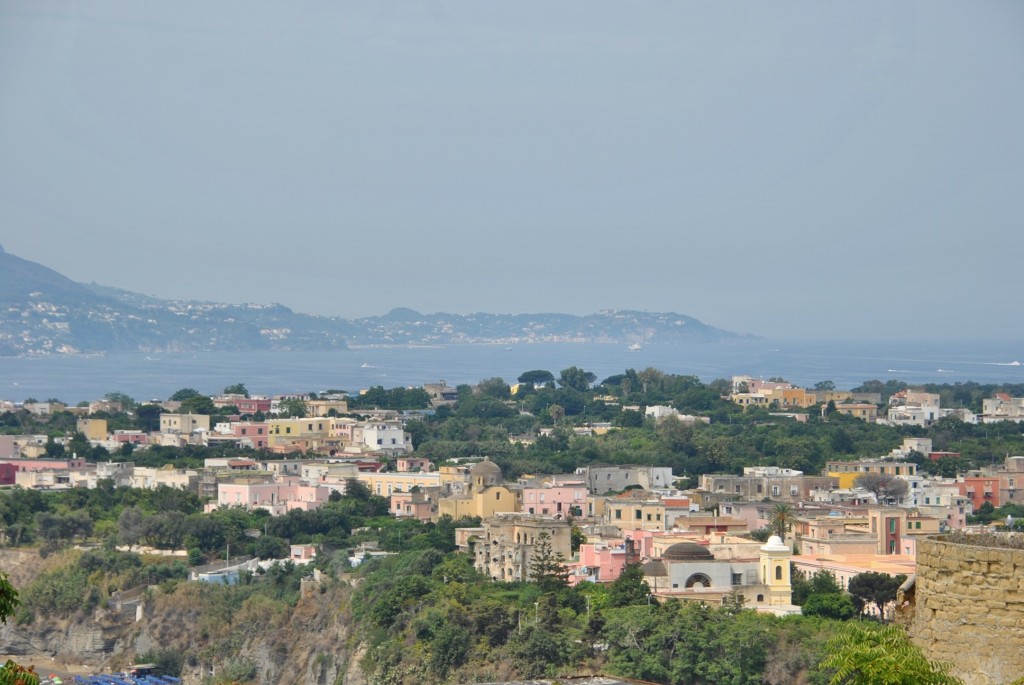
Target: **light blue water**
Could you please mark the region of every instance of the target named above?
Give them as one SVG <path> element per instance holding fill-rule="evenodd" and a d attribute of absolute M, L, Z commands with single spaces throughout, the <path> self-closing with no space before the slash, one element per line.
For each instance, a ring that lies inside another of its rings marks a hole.
<path fill-rule="evenodd" d="M 630 368 L 656 367 L 666 372 L 697 375 L 705 382 L 742 373 L 760 377 L 780 376 L 805 387 L 827 378 L 844 390 L 870 379 L 898 379 L 909 383 L 975 381 L 982 383 L 1024 383 L 1024 356 L 1024 344 L 997 344 L 797 343 L 770 341 L 748 341 L 732 343 L 674 345 L 648 345 L 634 352 L 619 344 L 452 345 L 432 347 L 362 348 L 339 352 L 264 352 L 163 355 L 128 354 L 86 358 L 0 358 L 0 399 L 16 400 L 57 398 L 70 403 L 98 398 L 109 392 L 124 392 L 140 400 L 166 397 L 182 387 L 191 387 L 205 393 L 217 393 L 230 384 L 241 382 L 254 394 L 340 389 L 352 392 L 375 385 L 387 387 L 418 385 L 443 379 L 452 385 L 499 376 L 510 382 L 525 370 L 546 369 L 555 373 L 574 364 L 595 373 L 599 380 Z"/>

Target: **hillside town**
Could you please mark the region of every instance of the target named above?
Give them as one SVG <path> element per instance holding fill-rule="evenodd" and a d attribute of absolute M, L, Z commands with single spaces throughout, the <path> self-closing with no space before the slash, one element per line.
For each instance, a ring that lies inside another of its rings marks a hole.
<path fill-rule="evenodd" d="M 0 402 L 0 412 L 23 411 L 41 418 L 68 411 L 77 418 L 73 434 L 0 434 L 0 482 L 1 486 L 48 491 L 96 487 L 105 480 L 117 487 L 185 490 L 200 496 L 208 513 L 225 507 L 267 511 L 271 516 L 317 509 L 358 482 L 371 494 L 387 499 L 390 515 L 424 522 L 477 520 L 479 525 L 457 528 L 456 543 L 484 576 L 503 582 L 528 581 L 539 548 L 559 559 L 570 583 L 612 583 L 632 564 L 639 564 L 653 596 L 722 604 L 739 594 L 746 606 L 781 614 L 801 611 L 792 601 L 791 571 L 809 575 L 828 570 L 844 589 L 852 577 L 868 572 L 912 578 L 920 540 L 947 532 L 982 529 L 969 521 L 977 510 L 1024 504 L 1024 456 L 1009 455 L 986 466 L 947 476 L 921 474 L 919 464 L 958 458 L 956 453 L 935 450 L 929 437 L 907 437 L 888 453 L 865 458 L 828 460 L 820 474 L 776 466 L 745 466 L 740 473 L 704 473 L 692 480 L 666 466 L 592 463 L 566 473 L 525 473 L 509 478 L 485 455 L 436 462 L 417 455 L 407 425 L 457 403 L 457 391 L 441 382 L 422 386 L 431 408 L 418 410 L 364 409 L 349 413 L 349 398 L 342 394 L 259 396 L 231 392 L 210 397 L 211 406 L 228 414 L 182 413 L 182 401 L 159 401 L 159 427 L 153 431 L 111 429 L 105 416 L 127 410 L 115 396 L 68 408 L 56 402 Z M 736 376 L 723 399 L 745 408 L 765 408 L 775 420 L 807 421 L 810 406 L 879 425 L 927 427 L 947 416 L 971 425 L 1024 420 L 1024 399 L 1000 393 L 984 400 L 981 413 L 941 407 L 939 394 L 906 389 L 893 393 L 883 404 L 881 394 L 795 388 L 787 382 Z M 153 447 L 208 448 L 201 468 L 137 465 L 130 457 Z M 707 423 L 711 419 L 663 405 L 622 406 L 620 410 L 641 412 L 651 422 Z M 617 429 L 613 422 L 575 423 L 570 428 L 574 435 L 601 435 Z M 73 452 L 74 444 L 103 448 L 109 458 L 90 462 Z M 555 430 L 543 427 L 536 435 L 508 435 L 509 442 L 532 441 Z M 215 456 L 217 450 L 229 448 L 232 456 Z M 891 615 L 895 606 L 873 608 Z"/>

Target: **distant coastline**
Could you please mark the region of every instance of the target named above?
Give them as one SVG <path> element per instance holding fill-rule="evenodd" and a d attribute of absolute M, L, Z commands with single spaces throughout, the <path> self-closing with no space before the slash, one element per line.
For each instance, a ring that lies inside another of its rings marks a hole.
<path fill-rule="evenodd" d="M 1022 355 L 1018 343 L 928 343 L 909 349 L 905 343 L 842 343 L 736 340 L 722 343 L 647 344 L 635 352 L 620 344 L 600 343 L 458 344 L 438 345 L 400 344 L 364 345 L 340 351 L 286 351 L 130 353 L 83 356 L 0 357 L 0 399 L 58 398 L 69 403 L 94 399 L 110 392 L 123 392 L 138 398 L 166 397 L 184 386 L 213 394 L 230 384 L 244 382 L 253 393 L 264 394 L 343 388 L 352 392 L 371 387 L 418 386 L 443 379 L 452 386 L 498 376 L 511 382 L 526 370 L 543 369 L 555 373 L 574 364 L 594 373 L 600 380 L 627 370 L 654 367 L 669 373 L 697 375 L 703 382 L 744 374 L 767 378 L 781 376 L 801 387 L 812 387 L 817 381 L 832 380 L 838 388 L 849 389 L 869 380 L 899 380 L 910 384 L 967 382 L 992 383 L 1024 383 L 1024 367 L 1011 364 Z"/>

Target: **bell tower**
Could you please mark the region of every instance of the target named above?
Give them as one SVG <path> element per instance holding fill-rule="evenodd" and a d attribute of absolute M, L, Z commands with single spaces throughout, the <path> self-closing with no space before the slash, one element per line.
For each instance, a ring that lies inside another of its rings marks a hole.
<path fill-rule="evenodd" d="M 772 535 L 766 543 L 760 547 L 759 559 L 762 583 L 768 587 L 769 593 L 768 602 L 770 606 L 792 605 L 792 592 L 790 566 L 792 551 L 778 535 Z"/>

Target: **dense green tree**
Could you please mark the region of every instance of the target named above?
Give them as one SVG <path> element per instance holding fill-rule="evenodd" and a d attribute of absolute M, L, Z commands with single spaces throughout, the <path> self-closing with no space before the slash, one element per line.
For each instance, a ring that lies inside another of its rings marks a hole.
<path fill-rule="evenodd" d="M 64 445 L 56 442 L 53 436 L 48 436 L 45 448 L 45 454 L 47 458 L 57 458 L 63 456 L 65 452 L 65 448 Z"/>
<path fill-rule="evenodd" d="M 287 398 L 279 401 L 279 416 L 295 418 L 305 418 L 308 414 L 308 405 L 304 400 L 297 398 Z"/>
<path fill-rule="evenodd" d="M 612 608 L 644 604 L 648 604 L 651 600 L 650 586 L 645 579 L 641 564 L 634 562 L 626 565 L 618 577 L 610 584 L 607 601 L 607 605 Z"/>
<path fill-rule="evenodd" d="M 542 370 L 532 370 L 521 373 L 517 380 L 519 383 L 533 385 L 542 385 L 551 383 L 555 380 L 554 376 L 550 371 Z"/>
<path fill-rule="evenodd" d="M 289 548 L 288 541 L 282 538 L 273 536 L 263 535 L 257 539 L 254 550 L 257 557 L 261 559 L 280 559 L 289 557 Z"/>
<path fill-rule="evenodd" d="M 596 375 L 592 373 L 575 366 L 572 366 L 561 371 L 559 377 L 558 382 L 560 386 L 582 392 L 588 390 L 590 386 L 596 379 Z"/>
<path fill-rule="evenodd" d="M 248 391 L 244 383 L 235 383 L 224 388 L 223 393 L 226 395 L 241 395 L 247 398 L 250 396 Z"/>
<path fill-rule="evenodd" d="M 634 410 L 623 410 L 613 420 L 614 425 L 624 428 L 639 428 L 643 426 L 644 416 L 640 411 Z"/>
<path fill-rule="evenodd" d="M 121 405 L 122 411 L 129 412 L 134 410 L 138 405 L 134 398 L 124 393 L 118 392 L 110 392 L 105 395 L 104 399 L 109 402 L 117 403 Z"/>
<path fill-rule="evenodd" d="M 857 611 L 851 597 L 845 593 L 811 593 L 801 606 L 801 611 L 804 616 L 813 616 L 837 620 L 849 620 L 857 615 Z"/>
<path fill-rule="evenodd" d="M 511 396 L 510 387 L 501 377 L 495 377 L 480 381 L 476 387 L 476 391 L 479 395 L 500 400 L 508 400 Z"/>
<path fill-rule="evenodd" d="M 536 539 L 529 562 L 529 577 L 530 581 L 537 584 L 543 592 L 549 592 L 567 587 L 568 582 L 568 571 L 565 566 L 565 560 L 563 554 L 554 552 L 551 543 L 550 535 L 546 532 L 541 532 Z"/>
<path fill-rule="evenodd" d="M 186 413 L 212 415 L 217 411 L 215 406 L 211 398 L 207 396 L 198 394 L 188 397 L 180 402 L 179 411 L 182 415 Z"/>
<path fill-rule="evenodd" d="M 879 616 L 884 618 L 884 609 L 890 602 L 895 602 L 898 589 L 906 580 L 906 576 L 902 574 L 896 576 L 875 572 L 865 572 L 852 577 L 848 585 L 848 590 L 852 598 L 858 614 L 863 613 L 866 607 L 873 605 L 876 609 Z"/>
<path fill-rule="evenodd" d="M 200 393 L 196 390 L 192 388 L 182 388 L 171 395 L 169 399 L 176 402 L 182 402 L 193 397 L 200 396 Z"/>
<path fill-rule="evenodd" d="M 160 416 L 164 411 L 159 405 L 151 404 L 145 404 L 138 407 L 136 411 L 137 429 L 147 432 L 154 432 L 159 430 L 160 424 Z"/>

